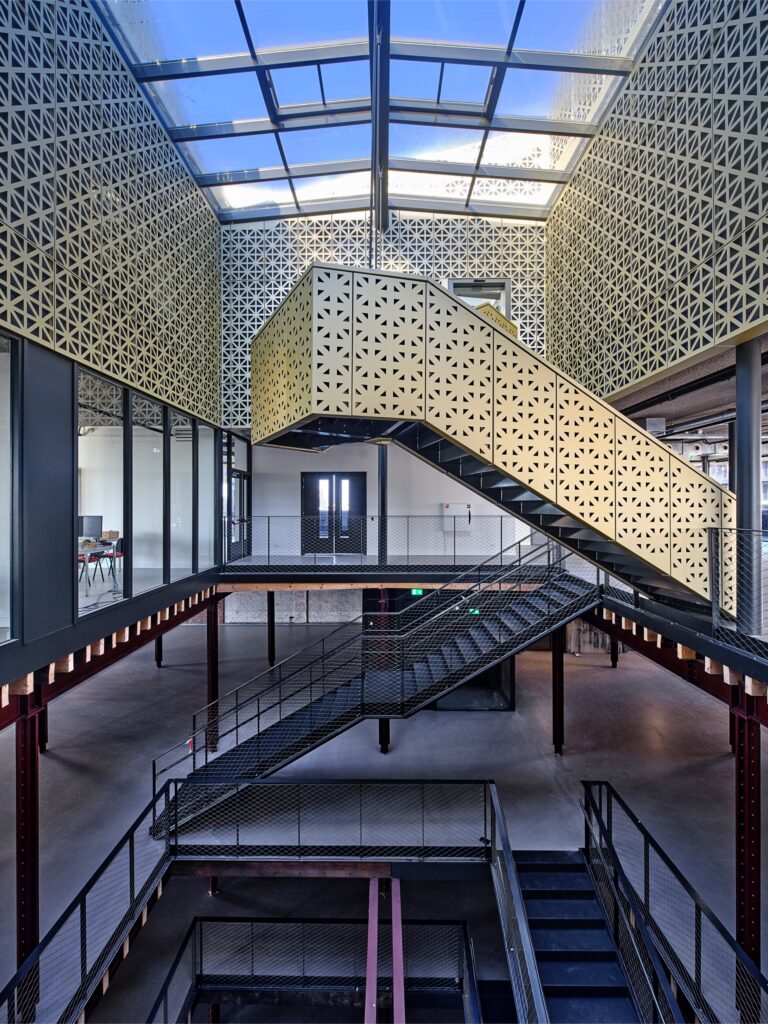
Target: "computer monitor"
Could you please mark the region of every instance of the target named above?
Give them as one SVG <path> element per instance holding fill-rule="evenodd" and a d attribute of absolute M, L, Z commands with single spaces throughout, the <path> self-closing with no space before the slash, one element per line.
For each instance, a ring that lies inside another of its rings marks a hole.
<path fill-rule="evenodd" d="M 101 538 L 103 531 L 103 516 L 78 516 L 78 537 L 91 537 L 97 539 Z"/>

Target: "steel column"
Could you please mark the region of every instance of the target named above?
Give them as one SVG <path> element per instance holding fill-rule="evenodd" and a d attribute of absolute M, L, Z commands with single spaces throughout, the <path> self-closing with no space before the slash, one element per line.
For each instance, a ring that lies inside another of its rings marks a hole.
<path fill-rule="evenodd" d="M 380 718 L 378 721 L 378 738 L 381 754 L 387 754 L 389 749 L 390 741 L 390 718 Z"/>
<path fill-rule="evenodd" d="M 218 601 L 213 601 L 206 607 L 207 666 L 207 703 L 208 709 L 207 720 L 206 745 L 208 750 L 216 751 L 218 742 L 218 708 L 216 704 L 219 694 L 219 646 Z"/>
<path fill-rule="evenodd" d="M 378 561 L 380 565 L 386 565 L 388 558 L 388 534 L 387 507 L 388 497 L 387 493 L 388 473 L 388 444 L 378 444 L 378 515 L 379 519 L 378 538 Z"/>
<path fill-rule="evenodd" d="M 39 753 L 46 753 L 48 742 L 48 710 L 47 706 L 43 706 L 40 711 L 38 718 L 38 747 Z"/>
<path fill-rule="evenodd" d="M 274 666 L 276 658 L 275 639 L 275 591 L 267 591 L 267 660 L 270 667 Z"/>
<path fill-rule="evenodd" d="M 30 695 L 19 697 L 22 714 L 16 724 L 16 909 L 17 931 L 17 964 L 21 964 L 39 943 L 39 801 L 38 710 Z"/>
<path fill-rule="evenodd" d="M 741 687 L 740 707 L 730 711 L 735 720 L 736 846 L 736 938 L 756 965 L 760 964 L 761 914 L 761 866 L 760 859 L 761 841 L 760 724 L 752 717 L 755 698 L 747 696 Z"/>
<path fill-rule="evenodd" d="M 364 1018 L 364 1024 L 376 1024 L 377 1013 L 378 951 L 378 907 L 379 899 L 378 890 L 379 882 L 378 878 L 371 878 L 369 884 L 368 919 L 366 978 Z"/>
<path fill-rule="evenodd" d="M 552 692 L 553 744 L 556 755 L 562 755 L 564 740 L 564 665 L 565 627 L 561 626 L 552 633 Z"/>
<path fill-rule="evenodd" d="M 737 346 L 736 352 L 736 436 L 737 526 L 739 531 L 737 547 L 737 624 L 741 631 L 750 634 L 760 634 L 762 625 L 761 528 L 761 339 L 757 338 Z"/>
<path fill-rule="evenodd" d="M 619 650 L 618 639 L 614 637 L 610 637 L 610 657 L 611 667 L 615 669 L 618 664 Z"/>
<path fill-rule="evenodd" d="M 405 1024 L 405 997 L 402 911 L 400 878 L 392 878 L 390 882 L 391 900 L 391 918 L 392 936 L 391 940 L 392 958 L 393 1001 L 392 1014 L 393 1024 Z"/>
<path fill-rule="evenodd" d="M 736 420 L 732 419 L 728 421 L 728 487 L 735 495 L 736 491 L 737 472 L 736 467 Z"/>
<path fill-rule="evenodd" d="M 161 634 L 155 638 L 154 647 L 154 656 L 157 668 L 162 667 L 163 657 L 163 638 Z"/>

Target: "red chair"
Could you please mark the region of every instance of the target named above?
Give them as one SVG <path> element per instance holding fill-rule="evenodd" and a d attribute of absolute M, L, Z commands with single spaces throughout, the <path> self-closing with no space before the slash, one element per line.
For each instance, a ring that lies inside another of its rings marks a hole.
<path fill-rule="evenodd" d="M 115 572 L 115 568 L 117 564 L 122 564 L 117 560 L 121 560 L 125 557 L 124 546 L 124 538 L 120 537 L 117 540 L 113 549 L 107 552 L 102 553 L 101 558 L 107 559 L 110 564 L 109 572 L 111 573 L 114 579 L 116 579 Z"/>

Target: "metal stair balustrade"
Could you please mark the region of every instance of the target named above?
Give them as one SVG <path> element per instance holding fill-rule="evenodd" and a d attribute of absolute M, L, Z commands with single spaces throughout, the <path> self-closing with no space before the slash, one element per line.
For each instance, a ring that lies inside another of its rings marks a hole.
<path fill-rule="evenodd" d="M 188 779 L 263 778 L 367 717 L 408 717 L 458 686 L 600 603 L 600 586 L 565 570 L 581 568 L 573 563 L 582 561 L 546 542 L 511 565 L 499 567 L 492 577 L 481 578 L 469 588 L 453 592 L 447 584 L 436 607 L 414 612 L 418 604 L 396 617 L 400 628 L 378 627 L 364 630 L 256 696 L 224 721 L 211 719 L 183 758 L 174 752 L 153 765 L 154 786 L 160 785 L 169 765 L 179 775 L 188 772 Z M 179 823 L 197 813 L 196 796 L 183 794 L 183 785 L 172 811 Z M 215 750 L 210 740 L 215 732 Z"/>
<path fill-rule="evenodd" d="M 481 315 L 431 281 L 402 274 L 312 265 L 252 341 L 253 442 L 317 450 L 352 440 L 388 440 L 400 445 L 657 600 L 704 607 L 710 600 L 708 529 L 735 526 L 735 497 L 651 435 L 516 340 L 500 319 Z M 731 589 L 720 594 L 725 611 L 733 610 Z"/>

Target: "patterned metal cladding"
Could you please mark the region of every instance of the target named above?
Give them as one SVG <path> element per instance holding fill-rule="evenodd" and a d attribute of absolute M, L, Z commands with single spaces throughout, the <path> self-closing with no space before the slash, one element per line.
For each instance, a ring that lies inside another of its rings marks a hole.
<path fill-rule="evenodd" d="M 655 34 L 598 135 L 592 140 L 571 182 L 564 189 L 547 223 L 547 354 L 553 362 L 600 396 L 609 396 L 725 341 L 738 340 L 768 322 L 768 186 L 764 156 L 768 132 L 768 3 L 764 0 L 672 0 L 659 31 Z"/>
<path fill-rule="evenodd" d="M 319 261 L 360 269 L 368 267 L 368 218 L 362 215 L 329 215 L 222 228 L 223 308 L 222 324 L 224 421 L 227 426 L 248 428 L 251 418 L 250 352 L 252 339 L 310 265 Z M 536 351 L 544 352 L 544 226 L 456 216 L 391 213 L 389 229 L 382 238 L 382 269 L 423 275 L 435 281 L 483 277 L 511 281 L 511 319 L 519 327 L 521 340 Z M 329 358 L 326 386 L 337 395 L 352 384 L 344 378 L 345 369 L 331 373 L 332 354 Z M 333 322 L 331 337 L 338 337 L 339 323 Z M 333 317 L 332 303 L 324 314 Z"/>
<path fill-rule="evenodd" d="M 668 447 L 544 360 L 430 281 L 401 275 L 318 266 L 305 276 L 254 341 L 254 442 L 267 440 L 308 417 L 325 415 L 422 421 L 514 480 L 705 598 L 709 596 L 708 528 L 731 524 L 736 503 L 732 494 L 673 454 Z M 724 580 L 724 606 L 730 610 L 730 583 Z M 305 323 L 297 322 L 296 309 L 304 310 Z M 723 556 L 729 566 L 733 553 L 726 549 Z"/>
<path fill-rule="evenodd" d="M 216 424 L 220 421 L 220 313 L 219 229 L 216 221 L 87 0 L 0 0 L 0 238 L 0 326 Z"/>

